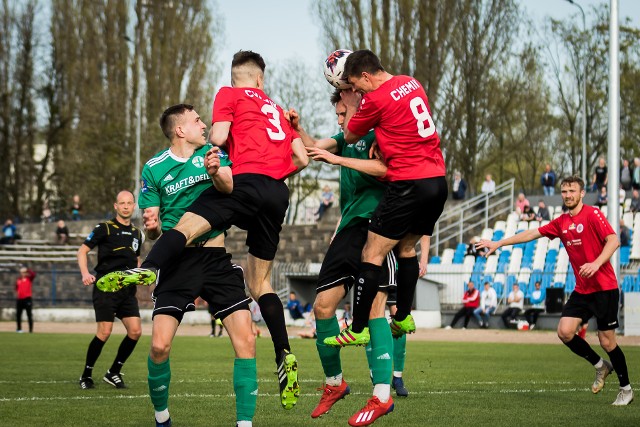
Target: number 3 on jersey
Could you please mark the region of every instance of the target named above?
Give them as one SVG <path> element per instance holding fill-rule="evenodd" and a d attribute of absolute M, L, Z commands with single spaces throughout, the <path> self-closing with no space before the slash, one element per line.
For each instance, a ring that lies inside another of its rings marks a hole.
<path fill-rule="evenodd" d="M 281 126 L 280 121 L 280 114 L 278 110 L 273 106 L 269 104 L 264 104 L 260 110 L 267 116 L 269 122 L 275 127 L 275 131 L 268 127 L 266 129 L 270 139 L 273 141 L 279 141 L 284 140 L 286 135 Z"/>
<path fill-rule="evenodd" d="M 420 97 L 414 97 L 410 102 L 410 107 L 413 114 L 417 122 L 418 134 L 423 138 L 427 138 L 433 135 L 436 131 L 435 125 L 426 105 L 424 100 Z"/>

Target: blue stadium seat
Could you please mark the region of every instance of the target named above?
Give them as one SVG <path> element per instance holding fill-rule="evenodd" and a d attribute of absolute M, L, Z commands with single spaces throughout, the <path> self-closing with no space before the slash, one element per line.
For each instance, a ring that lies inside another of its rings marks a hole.
<path fill-rule="evenodd" d="M 434 264 L 440 264 L 441 262 L 441 258 L 438 256 L 434 256 L 430 258 L 429 263 Z"/>

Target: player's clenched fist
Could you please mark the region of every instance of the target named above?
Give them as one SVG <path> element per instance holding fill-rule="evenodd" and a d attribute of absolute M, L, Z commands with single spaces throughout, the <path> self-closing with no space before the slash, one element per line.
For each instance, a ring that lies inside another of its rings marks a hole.
<path fill-rule="evenodd" d="M 212 147 L 207 153 L 205 157 L 205 167 L 207 171 L 210 176 L 214 176 L 218 171 L 220 167 L 220 160 L 219 156 L 220 148 L 218 147 Z"/>

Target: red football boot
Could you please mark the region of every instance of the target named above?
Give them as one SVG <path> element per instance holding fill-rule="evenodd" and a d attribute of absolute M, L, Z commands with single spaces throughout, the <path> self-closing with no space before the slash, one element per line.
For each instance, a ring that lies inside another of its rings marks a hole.
<path fill-rule="evenodd" d="M 388 402 L 382 404 L 376 396 L 373 396 L 362 409 L 356 412 L 348 421 L 349 425 L 354 427 L 359 426 L 366 426 L 372 424 L 377 419 L 393 411 L 394 407 L 393 399 L 390 397 Z"/>
<path fill-rule="evenodd" d="M 335 403 L 341 399 L 345 398 L 350 392 L 350 388 L 343 379 L 342 382 L 339 386 L 335 386 L 325 385 L 323 389 L 323 393 L 319 403 L 313 411 L 311 415 L 312 418 L 317 418 L 324 414 L 328 412 Z"/>

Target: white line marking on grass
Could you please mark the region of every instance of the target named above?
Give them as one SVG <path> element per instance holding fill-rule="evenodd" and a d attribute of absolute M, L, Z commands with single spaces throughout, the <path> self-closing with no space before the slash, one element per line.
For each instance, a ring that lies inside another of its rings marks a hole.
<path fill-rule="evenodd" d="M 0 403 L 19 402 L 48 401 L 67 401 L 90 400 L 115 399 L 149 399 L 149 395 L 144 394 L 142 395 L 92 395 L 61 397 L 40 397 L 36 396 L 9 398 L 0 398 Z M 542 393 L 563 393 L 586 392 L 591 390 L 587 388 L 569 388 L 565 389 L 501 389 L 484 391 L 484 393 L 517 394 Z M 474 390 L 435 390 L 431 391 L 411 392 L 412 395 L 424 396 L 433 395 L 448 395 L 471 394 L 477 395 L 483 391 Z M 232 398 L 235 394 L 203 394 L 183 393 L 170 395 L 170 399 L 183 398 L 199 398 L 203 399 L 218 398 Z M 370 396 L 369 392 L 351 392 L 350 395 L 361 396 Z M 269 393 L 259 393 L 259 397 L 266 397 L 279 396 L 279 394 Z M 308 396 L 320 396 L 322 393 L 304 393 Z"/>

